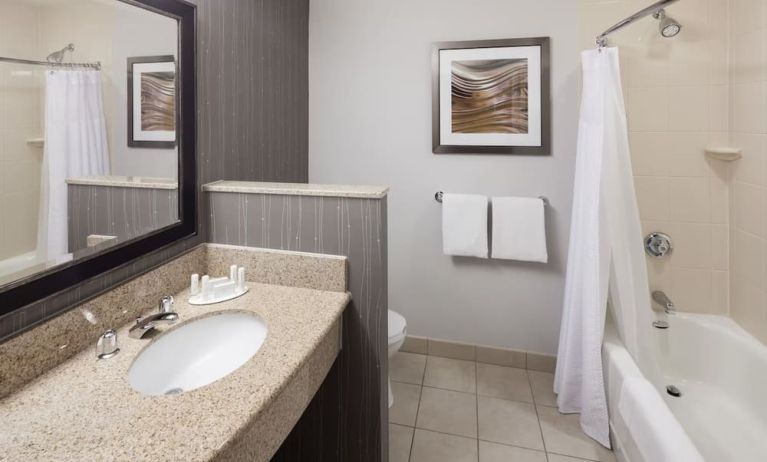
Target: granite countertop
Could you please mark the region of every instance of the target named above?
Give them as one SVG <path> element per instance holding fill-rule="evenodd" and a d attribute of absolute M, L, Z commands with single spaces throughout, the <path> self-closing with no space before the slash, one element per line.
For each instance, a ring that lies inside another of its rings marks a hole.
<path fill-rule="evenodd" d="M 319 196 L 361 198 L 381 199 L 387 195 L 389 188 L 385 186 L 316 184 L 237 181 L 228 181 L 222 180 L 203 185 L 203 191 L 210 192 L 218 192 L 264 194 Z"/>
<path fill-rule="evenodd" d="M 250 291 L 238 299 L 208 306 L 192 306 L 187 303 L 188 289 L 176 294 L 175 308 L 181 319 L 177 324 L 157 328 L 166 331 L 194 318 L 228 310 L 236 310 L 257 313 L 268 325 L 268 334 L 262 347 L 247 363 L 227 376 L 207 386 L 175 396 L 148 396 L 133 390 L 128 382 L 128 370 L 137 354 L 152 341 L 128 338 L 128 325 L 118 329 L 120 353 L 109 360 L 96 360 L 94 349 L 89 348 L 56 367 L 0 402 L 0 461 L 47 461 L 199 461 L 221 459 L 268 460 L 287 435 L 321 382 L 340 349 L 340 329 L 341 315 L 350 298 L 348 293 L 253 283 L 249 283 Z M 248 441 L 234 443 L 235 437 Z"/>
<path fill-rule="evenodd" d="M 66 179 L 67 184 L 75 185 L 98 186 L 106 186 L 145 189 L 161 189 L 174 190 L 178 189 L 178 183 L 176 179 L 170 178 L 158 178 L 130 176 L 104 175 L 90 176 Z"/>

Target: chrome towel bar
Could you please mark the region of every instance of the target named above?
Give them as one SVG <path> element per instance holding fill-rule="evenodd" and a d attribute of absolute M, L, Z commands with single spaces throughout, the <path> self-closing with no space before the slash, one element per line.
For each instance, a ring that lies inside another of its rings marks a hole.
<path fill-rule="evenodd" d="M 434 197 L 437 202 L 442 203 L 443 199 L 444 193 L 443 191 L 437 191 L 434 196 Z M 547 197 L 543 196 L 538 196 L 538 198 L 542 200 L 545 206 L 549 206 L 551 204 L 550 203 Z"/>

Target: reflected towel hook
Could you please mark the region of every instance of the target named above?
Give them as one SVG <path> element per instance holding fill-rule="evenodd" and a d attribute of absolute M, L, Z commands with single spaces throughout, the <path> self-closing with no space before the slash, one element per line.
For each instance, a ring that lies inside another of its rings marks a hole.
<path fill-rule="evenodd" d="M 440 203 L 444 202 L 443 201 L 444 192 L 442 191 L 437 191 L 434 196 L 435 200 Z M 542 200 L 545 206 L 549 206 L 551 204 L 550 203 L 547 197 L 543 196 L 538 196 L 538 198 Z"/>

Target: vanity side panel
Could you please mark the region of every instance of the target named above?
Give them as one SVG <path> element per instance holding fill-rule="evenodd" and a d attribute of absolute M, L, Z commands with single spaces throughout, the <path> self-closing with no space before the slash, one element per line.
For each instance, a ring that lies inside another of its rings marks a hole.
<path fill-rule="evenodd" d="M 162 228 L 178 221 L 178 191 L 173 189 L 134 188 L 110 186 L 69 184 L 68 189 L 68 244 L 70 253 L 87 247 L 87 237 L 92 234 L 115 236 L 122 242 Z"/>
<path fill-rule="evenodd" d="M 331 386 L 323 386 L 315 399 L 322 402 L 310 406 L 294 431 L 317 435 L 327 441 L 337 438 L 342 452 L 337 460 L 360 461 L 388 461 L 388 399 L 386 381 L 388 370 L 388 342 L 387 319 L 388 302 L 386 198 L 374 199 L 267 194 L 208 192 L 208 202 L 210 207 L 209 240 L 214 243 L 343 255 L 348 258 L 349 284 L 352 300 L 344 315 L 343 348 L 338 361 L 341 391 L 335 400 Z M 322 412 L 328 401 L 333 402 L 340 425 L 333 424 L 333 416 L 311 415 Z M 296 440 L 308 445 L 321 443 L 289 438 L 286 443 L 293 447 Z M 338 379 L 331 371 L 326 382 Z M 304 425 L 323 430 L 306 431 Z M 279 453 L 296 450 L 287 446 Z M 317 418 L 324 422 L 318 426 Z"/>

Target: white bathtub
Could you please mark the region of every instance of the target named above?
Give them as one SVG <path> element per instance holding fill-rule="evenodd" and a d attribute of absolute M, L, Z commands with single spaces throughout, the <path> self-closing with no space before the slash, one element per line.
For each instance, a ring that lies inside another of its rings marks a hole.
<path fill-rule="evenodd" d="M 671 328 L 664 330 L 652 329 L 651 353 L 647 358 L 649 365 L 640 370 L 619 339 L 613 326 L 608 324 L 603 353 L 612 434 L 619 458 L 632 462 L 655 462 L 648 449 L 673 448 L 680 462 L 703 459 L 708 462 L 767 462 L 767 348 L 726 316 L 678 314 L 667 317 Z M 653 413 L 647 416 L 652 423 L 650 431 L 624 417 L 619 410 L 620 392 L 636 393 L 637 387 L 622 387 L 629 379 L 640 379 L 651 385 L 642 396 L 632 396 Z M 683 396 L 676 398 L 666 393 L 666 386 L 674 384 L 681 390 Z"/>
<path fill-rule="evenodd" d="M 0 260 L 0 274 L 9 274 L 19 272 L 38 264 L 36 252 L 33 249 L 33 251 Z"/>

